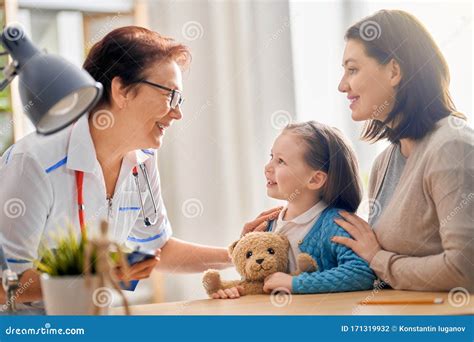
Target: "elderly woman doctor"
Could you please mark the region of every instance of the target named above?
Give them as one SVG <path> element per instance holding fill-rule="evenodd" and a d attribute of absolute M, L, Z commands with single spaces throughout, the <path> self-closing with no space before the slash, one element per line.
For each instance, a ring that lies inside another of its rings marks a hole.
<path fill-rule="evenodd" d="M 21 275 L 20 282 L 30 280 L 31 285 L 17 300 L 25 302 L 41 299 L 41 288 L 32 261 L 38 257 L 38 246 L 54 232 L 72 222 L 79 234 L 81 228 L 96 229 L 100 220 L 108 220 L 110 237 L 120 243 L 156 250 L 156 258 L 137 263 L 130 270 L 129 279 L 147 278 L 156 265 L 161 270 L 178 270 L 182 272 L 199 272 L 209 268 L 222 268 L 230 266 L 231 262 L 226 249 L 193 244 L 173 238 L 162 197 L 155 150 L 160 147 L 165 132 L 174 121 L 182 118 L 180 107 L 182 100 L 182 70 L 188 66 L 191 57 L 187 47 L 147 29 L 138 27 L 123 27 L 113 31 L 93 46 L 83 66 L 94 79 L 104 84 L 104 96 L 91 112 L 66 129 L 50 136 L 28 135 L 9 148 L 0 159 L 0 177 L 2 181 L 0 195 L 0 241 L 11 268 Z M 270 212 L 249 224 L 257 225 L 266 220 Z M 0 302 L 5 302 L 5 294 L 0 291 Z M 117 272 L 120 278 L 125 276 Z"/>

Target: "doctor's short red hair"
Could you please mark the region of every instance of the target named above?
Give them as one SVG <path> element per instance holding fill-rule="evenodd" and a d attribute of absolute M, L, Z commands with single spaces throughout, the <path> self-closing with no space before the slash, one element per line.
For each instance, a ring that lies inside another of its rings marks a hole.
<path fill-rule="evenodd" d="M 134 26 L 126 26 L 114 30 L 109 33 L 102 39 L 93 45 L 86 58 L 83 67 L 96 81 L 101 82 L 104 88 L 104 92 L 101 100 L 99 104 L 110 103 L 110 93 L 112 78 L 119 77 L 126 86 L 132 86 L 136 84 L 145 77 L 145 73 L 148 68 L 157 63 L 172 60 L 178 64 L 183 72 L 188 68 L 191 61 L 191 54 L 188 47 L 180 43 L 169 37 L 163 36 L 158 33 L 142 27 Z"/>

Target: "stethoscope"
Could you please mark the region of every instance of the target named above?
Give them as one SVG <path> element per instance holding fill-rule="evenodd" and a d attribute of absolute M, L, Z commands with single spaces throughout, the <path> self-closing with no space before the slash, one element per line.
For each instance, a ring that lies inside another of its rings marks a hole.
<path fill-rule="evenodd" d="M 140 184 L 139 180 L 137 167 L 135 166 L 132 171 L 138 191 L 141 210 L 144 218 L 144 223 L 146 227 L 153 225 L 155 225 L 158 219 L 157 209 L 155 201 L 149 180 L 147 171 L 146 167 L 142 162 L 139 166 L 144 176 L 148 191 L 153 205 L 154 217 L 153 221 L 150 221 L 149 217 L 145 216 L 144 204 L 142 196 L 140 189 Z"/>
<path fill-rule="evenodd" d="M 153 206 L 154 215 L 154 219 L 150 221 L 150 218 L 145 215 L 144 203 L 140 189 L 140 183 L 138 175 L 138 171 L 137 166 L 133 167 L 132 171 L 138 191 L 141 211 L 144 218 L 145 227 L 148 227 L 152 225 L 155 225 L 158 219 L 158 212 L 153 194 L 149 180 L 147 171 L 146 167 L 143 163 L 138 165 L 142 172 L 143 173 L 148 190 Z M 75 170 L 77 192 L 78 212 L 80 227 L 83 234 L 85 233 L 85 208 L 83 196 L 83 184 L 84 172 Z"/>

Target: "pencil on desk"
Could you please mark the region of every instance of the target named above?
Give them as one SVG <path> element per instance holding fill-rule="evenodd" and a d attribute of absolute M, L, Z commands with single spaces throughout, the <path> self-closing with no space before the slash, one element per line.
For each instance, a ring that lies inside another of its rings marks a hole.
<path fill-rule="evenodd" d="M 421 299 L 410 299 L 402 300 L 404 299 L 396 300 L 380 300 L 366 301 L 358 302 L 359 305 L 403 305 L 408 304 L 406 305 L 417 304 L 441 304 L 445 301 L 443 300 L 445 299 L 437 297 L 439 298 Z"/>

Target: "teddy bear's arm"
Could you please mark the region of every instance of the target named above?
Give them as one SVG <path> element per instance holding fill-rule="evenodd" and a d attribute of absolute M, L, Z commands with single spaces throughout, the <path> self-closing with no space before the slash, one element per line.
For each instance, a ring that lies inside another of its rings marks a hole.
<path fill-rule="evenodd" d="M 306 253 L 302 253 L 298 255 L 297 260 L 297 270 L 290 275 L 296 276 L 304 272 L 309 272 L 307 273 L 315 272 L 317 269 L 317 265 L 316 261 L 308 254 Z"/>
<path fill-rule="evenodd" d="M 249 282 L 242 282 L 241 285 L 244 289 L 244 295 L 249 295 L 264 294 L 263 287 L 263 282 L 253 282 L 247 281 Z"/>
<path fill-rule="evenodd" d="M 226 281 L 222 281 L 220 275 L 219 271 L 212 269 L 205 271 L 203 278 L 203 285 L 208 295 L 211 296 L 219 290 L 223 289 L 227 289 L 241 285 L 242 285 L 242 280 Z"/>

